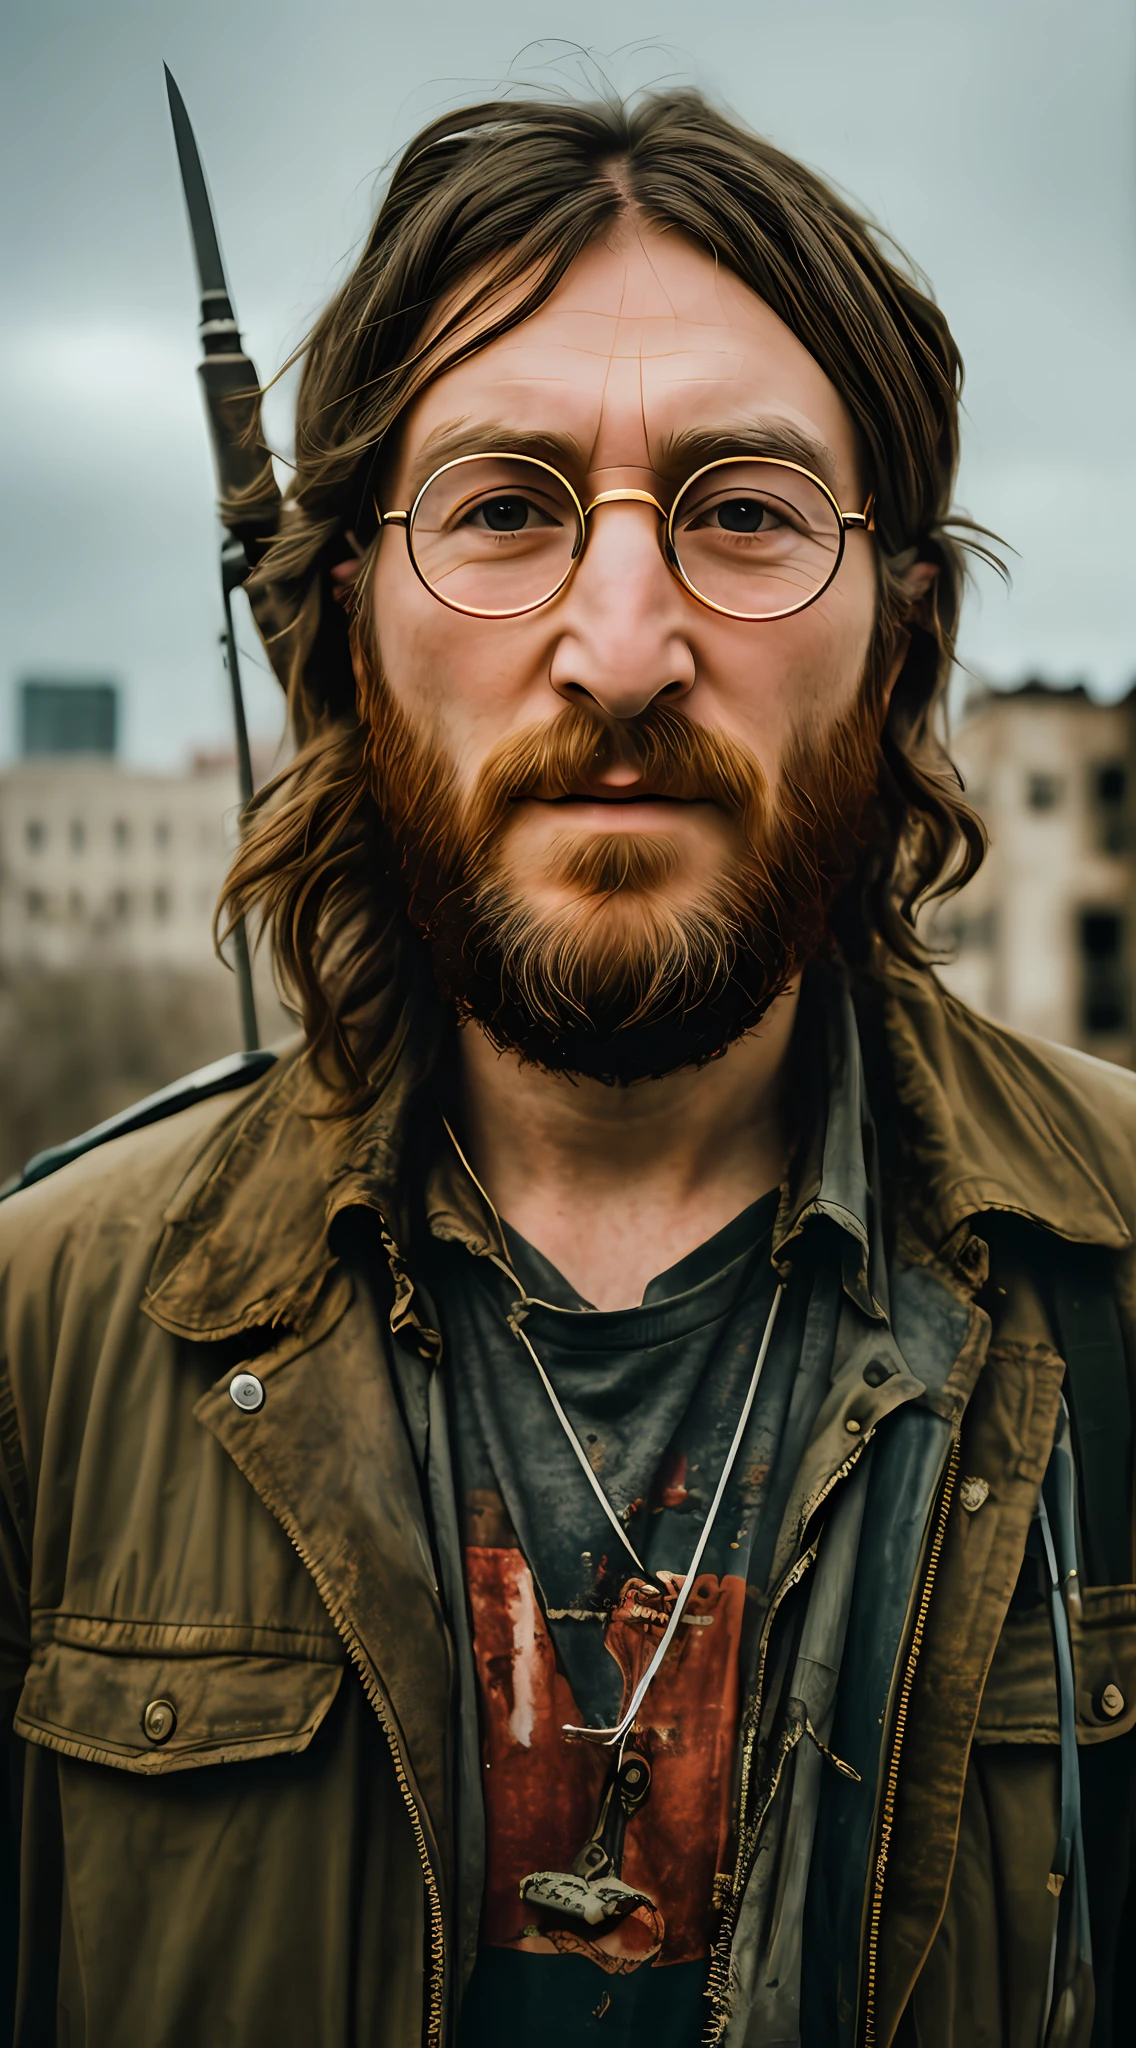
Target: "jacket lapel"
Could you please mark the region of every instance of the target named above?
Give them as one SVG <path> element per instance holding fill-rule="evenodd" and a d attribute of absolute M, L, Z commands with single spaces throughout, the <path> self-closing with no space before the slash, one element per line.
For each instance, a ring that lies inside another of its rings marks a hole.
<path fill-rule="evenodd" d="M 430 1862 L 449 1892 L 451 1845 L 445 1819 L 450 1802 L 453 1655 L 437 1585 L 418 1478 L 392 1382 L 387 1343 L 366 1285 L 337 1275 L 305 1340 L 289 1338 L 251 1363 L 264 1388 L 264 1403 L 256 1413 L 243 1412 L 229 1396 L 230 1369 L 198 1403 L 195 1413 L 223 1446 L 288 1535 L 309 1570 L 355 1664 L 390 1741 L 411 1816 L 418 1815 Z"/>

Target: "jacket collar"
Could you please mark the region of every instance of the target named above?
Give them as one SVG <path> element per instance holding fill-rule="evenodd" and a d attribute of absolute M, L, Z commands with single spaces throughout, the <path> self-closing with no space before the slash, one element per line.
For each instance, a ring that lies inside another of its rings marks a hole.
<path fill-rule="evenodd" d="M 786 1272 L 795 1245 L 814 1220 L 825 1219 L 842 1233 L 845 1293 L 872 1319 L 886 1319 L 889 1302 L 878 1190 L 878 1147 L 867 1092 L 858 1023 L 845 978 L 818 974 L 803 993 L 811 1008 L 814 1035 L 819 1027 L 818 1064 L 823 1068 L 823 1087 L 813 1091 L 814 1110 L 789 1172 L 774 1233 L 774 1259 Z"/>
<path fill-rule="evenodd" d="M 938 1245 L 969 1217 L 991 1210 L 1019 1215 L 1068 1240 L 1119 1249 L 1132 1245 L 1136 1198 L 1136 1089 L 1128 1072 L 1073 1052 L 1015 1035 L 971 1012 L 945 992 L 932 974 L 892 964 L 869 983 L 862 1030 L 878 1029 L 896 1100 L 909 1202 L 929 1243 Z M 333 1226 L 340 1211 L 362 1206 L 378 1213 L 395 1283 L 394 1327 L 413 1320 L 413 1285 L 401 1260 L 408 1233 L 405 1154 L 423 1071 L 419 1045 L 407 1034 L 375 1105 L 350 1123 L 331 1114 L 331 1101 L 296 1046 L 226 1116 L 169 1205 L 144 1304 L 152 1319 L 178 1335 L 219 1340 L 261 1326 L 305 1327 L 335 1259 Z M 786 1245 L 809 1213 L 828 1213 L 857 1241 L 864 1282 L 879 1303 L 877 1260 L 871 1256 L 871 1164 L 853 1136 L 867 1127 L 857 1042 L 846 1026 L 835 1052 L 840 1113 L 778 1218 L 778 1245 Z"/>
<path fill-rule="evenodd" d="M 1066 1240 L 1120 1250 L 1132 1246 L 1136 1204 L 1136 1089 L 1131 1072 L 1070 1049 L 1013 1032 L 975 1013 L 944 990 L 933 974 L 891 962 L 872 987 L 882 1020 L 883 1048 L 898 1108 L 910 1202 L 932 1244 L 940 1244 L 967 1219 L 991 1210 L 1019 1216 Z"/>
<path fill-rule="evenodd" d="M 238 1102 L 196 1161 L 164 1213 L 165 1230 L 150 1273 L 144 1305 L 153 1320 L 177 1335 L 216 1339 L 234 1336 L 257 1326 L 304 1328 L 336 1259 L 333 1247 L 334 1222 L 341 1211 L 363 1207 L 377 1212 L 393 1269 L 408 1231 L 405 1154 L 423 1064 L 409 1038 L 401 1045 L 378 1099 L 363 1115 L 347 1120 L 335 1114 L 331 1094 L 312 1070 L 298 1041 L 288 1046 L 266 1077 Z M 396 1290 L 409 1300 L 410 1284 L 396 1269 Z"/>

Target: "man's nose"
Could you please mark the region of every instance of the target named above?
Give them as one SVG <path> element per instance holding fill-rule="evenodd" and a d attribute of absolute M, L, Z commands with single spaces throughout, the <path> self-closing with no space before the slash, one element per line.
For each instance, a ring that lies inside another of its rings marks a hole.
<path fill-rule="evenodd" d="M 639 501 L 600 504 L 590 513 L 586 548 L 561 602 L 561 630 L 549 674 L 554 688 L 567 698 L 589 697 L 610 715 L 622 719 L 635 718 L 661 695 L 671 699 L 685 695 L 695 681 L 695 659 L 687 634 L 689 600 L 668 569 L 662 551 L 663 520 L 652 507 Z"/>

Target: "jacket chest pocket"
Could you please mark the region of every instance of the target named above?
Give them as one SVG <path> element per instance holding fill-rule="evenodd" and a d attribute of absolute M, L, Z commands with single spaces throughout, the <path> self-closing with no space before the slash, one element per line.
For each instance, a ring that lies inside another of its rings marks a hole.
<path fill-rule="evenodd" d="M 125 1654 L 52 1641 L 35 1649 L 14 1721 L 18 1736 L 77 1759 L 150 1776 L 204 1766 L 300 1752 L 307 1748 L 334 1701 L 342 1679 L 343 1659 L 305 1656 Z"/>
<path fill-rule="evenodd" d="M 1082 1587 L 1070 1605 L 1079 1743 L 1092 1744 L 1126 1733 L 1136 1725 L 1136 1585 Z"/>

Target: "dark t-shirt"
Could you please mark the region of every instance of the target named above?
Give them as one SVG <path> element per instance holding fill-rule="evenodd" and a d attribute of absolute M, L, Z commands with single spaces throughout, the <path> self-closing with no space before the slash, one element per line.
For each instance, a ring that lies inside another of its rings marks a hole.
<path fill-rule="evenodd" d="M 645 1898 L 626 1918 L 597 1927 L 521 1900 L 520 1883 L 533 1872 L 566 1872 L 596 1827 L 614 1752 L 563 1734 L 564 1724 L 612 1727 L 654 1652 L 688 1566 L 738 1422 L 774 1294 L 770 1247 L 778 1197 L 771 1193 L 651 1284 L 637 1309 L 595 1312 L 537 1252 L 505 1226 L 512 1269 L 529 1299 L 523 1326 L 645 1571 L 625 1553 L 581 1469 L 529 1356 L 507 1323 L 518 1292 L 498 1266 L 451 1241 L 432 1244 L 432 1288 L 442 1314 L 479 1698 L 488 1873 L 477 1966 L 462 2009 L 462 2048 L 550 2048 L 584 2041 L 694 2048 L 702 2032 L 708 1955 L 717 1920 L 715 1875 L 729 1867 L 740 1692 L 739 1656 L 747 1607 L 761 1606 L 782 1511 L 827 1375 L 797 1373 L 806 1290 L 788 1291 L 742 1446 L 676 1639 L 638 1715 L 636 1739 L 653 1770 L 648 1799 L 627 1821 L 620 1876 Z"/>

